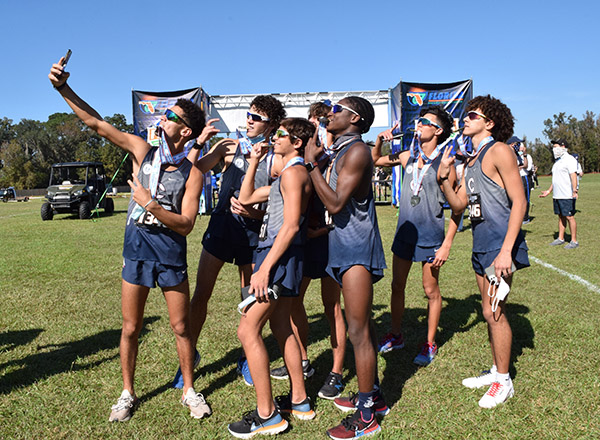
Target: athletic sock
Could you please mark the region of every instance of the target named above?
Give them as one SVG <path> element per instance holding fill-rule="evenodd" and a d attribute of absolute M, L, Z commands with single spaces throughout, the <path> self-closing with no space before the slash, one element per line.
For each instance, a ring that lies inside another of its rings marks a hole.
<path fill-rule="evenodd" d="M 367 393 L 358 392 L 358 400 L 357 409 L 360 411 L 363 421 L 367 422 L 371 421 L 374 416 L 374 412 L 373 408 L 375 395 L 379 392 L 377 391 L 373 390 Z"/>
<path fill-rule="evenodd" d="M 511 382 L 510 374 L 508 373 L 503 374 L 499 373 L 496 373 L 496 381 L 503 385 L 508 384 Z"/>

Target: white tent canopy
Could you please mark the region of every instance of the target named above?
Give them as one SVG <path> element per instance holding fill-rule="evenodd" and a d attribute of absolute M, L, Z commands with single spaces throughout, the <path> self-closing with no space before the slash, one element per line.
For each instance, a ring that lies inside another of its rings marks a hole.
<path fill-rule="evenodd" d="M 389 90 L 378 90 L 376 91 L 316 92 L 274 94 L 270 94 L 281 101 L 285 108 L 288 117 L 307 117 L 309 107 L 312 103 L 328 99 L 335 103 L 348 96 L 358 96 L 368 100 L 374 106 L 375 114 L 374 127 L 384 127 L 389 125 Z M 252 101 L 257 95 L 210 95 L 210 118 L 217 118 L 221 120 L 214 125 L 223 133 L 234 133 L 236 129 L 245 130 L 246 126 L 246 113 L 249 109 Z"/>

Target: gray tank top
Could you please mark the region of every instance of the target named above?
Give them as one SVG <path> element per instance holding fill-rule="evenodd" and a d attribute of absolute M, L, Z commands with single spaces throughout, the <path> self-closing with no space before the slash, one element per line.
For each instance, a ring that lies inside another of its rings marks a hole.
<path fill-rule="evenodd" d="M 445 221 L 443 206 L 445 199 L 437 180 L 437 172 L 443 155 L 439 154 L 433 161 L 422 181 L 422 187 L 418 194 L 419 200 L 417 204 L 411 204 L 411 199 L 413 195 L 413 189 L 416 182 L 414 170 L 418 164 L 418 159 L 409 158 L 405 170 L 399 207 L 399 215 L 396 233 L 401 241 L 424 247 L 440 246 L 444 239 Z"/>
<path fill-rule="evenodd" d="M 385 259 L 375 209 L 372 188 L 363 200 L 357 200 L 352 196 L 345 207 L 337 214 L 333 215 L 334 228 L 329 232 L 329 255 L 328 268 L 343 268 L 358 265 L 364 266 L 369 270 L 386 268 Z M 356 142 L 361 141 L 360 136 L 355 140 L 346 146 L 338 153 L 333 161 L 329 185 L 335 192 L 337 186 L 338 173 L 337 166 L 338 162 Z"/>
<path fill-rule="evenodd" d="M 510 202 L 506 190 L 483 173 L 481 165 L 486 154 L 495 143 L 494 141 L 483 147 L 475 161 L 471 164 L 465 167 L 465 177 L 466 191 L 468 196 L 473 239 L 473 252 L 488 252 L 500 249 L 506 236 L 512 203 Z M 520 230 L 514 246 L 523 249 L 527 249 L 524 237 Z"/>

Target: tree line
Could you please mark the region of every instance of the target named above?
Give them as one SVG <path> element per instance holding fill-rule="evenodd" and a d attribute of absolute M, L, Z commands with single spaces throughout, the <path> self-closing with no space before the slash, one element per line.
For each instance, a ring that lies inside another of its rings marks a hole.
<path fill-rule="evenodd" d="M 550 174 L 554 161 L 550 144 L 550 140 L 565 139 L 569 145 L 569 153 L 575 153 L 579 155 L 579 161 L 585 173 L 592 172 L 600 172 L 600 117 L 590 111 L 586 111 L 581 120 L 562 112 L 545 120 L 543 133 L 549 142 L 542 142 L 538 137 L 532 142 L 525 141 L 534 163 L 538 168 L 538 174 Z"/>
<path fill-rule="evenodd" d="M 19 189 L 44 188 L 48 183 L 51 165 L 60 162 L 85 161 L 99 161 L 104 164 L 106 173 L 110 180 L 126 155 L 120 148 L 104 139 L 88 128 L 72 113 L 55 113 L 45 122 L 27 119 L 23 119 L 17 124 L 5 117 L 0 122 L 0 187 L 13 186 Z M 600 172 L 600 117 L 587 110 L 581 119 L 561 113 L 545 120 L 543 133 L 549 142 L 544 142 L 537 138 L 532 142 L 524 139 L 540 174 L 550 174 L 553 162 L 550 141 L 559 138 L 565 139 L 569 144 L 569 152 L 578 154 L 584 172 Z M 133 125 L 128 124 L 124 115 L 117 113 L 104 119 L 123 132 L 133 133 Z M 125 185 L 132 171 L 131 161 L 126 160 L 112 185 Z M 211 139 L 212 145 L 216 139 Z"/>
<path fill-rule="evenodd" d="M 83 124 L 74 113 L 54 113 L 44 122 L 24 118 L 17 124 L 5 117 L 0 120 L 0 187 L 13 186 L 18 189 L 44 188 L 48 185 L 51 165 L 55 163 L 82 161 L 98 161 L 103 163 L 108 179 L 112 178 L 126 154 L 120 148 L 103 138 Z M 125 116 L 121 114 L 103 118 L 121 131 L 133 133 L 133 125 L 127 123 Z M 131 176 L 132 168 L 131 161 L 126 160 L 112 185 L 127 185 L 126 181 Z"/>

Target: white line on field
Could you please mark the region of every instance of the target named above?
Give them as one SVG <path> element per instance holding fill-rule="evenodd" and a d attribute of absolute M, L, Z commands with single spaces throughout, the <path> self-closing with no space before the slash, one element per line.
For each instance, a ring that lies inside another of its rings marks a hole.
<path fill-rule="evenodd" d="M 530 254 L 529 258 L 536 263 L 553 270 L 583 285 L 589 289 L 597 293 L 600 293 L 600 287 L 599 287 L 576 275 L 572 274 L 554 266 L 539 259 L 531 255 Z"/>

